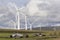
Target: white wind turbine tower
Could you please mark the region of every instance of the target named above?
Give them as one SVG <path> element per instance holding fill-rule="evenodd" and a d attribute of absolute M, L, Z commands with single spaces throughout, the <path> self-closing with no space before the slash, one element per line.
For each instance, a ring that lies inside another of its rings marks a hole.
<path fill-rule="evenodd" d="M 20 28 L 20 17 L 19 10 L 15 4 L 14 3 L 10 3 L 8 4 L 10 11 L 13 9 L 10 9 L 14 7 L 16 11 L 16 24 L 18 31 Z"/>
<path fill-rule="evenodd" d="M 16 16 L 16 26 L 19 28 L 17 28 L 19 31 L 20 27 L 20 17 L 19 13 L 25 16 L 25 30 L 29 29 L 27 27 L 27 16 L 24 14 L 19 12 L 23 12 L 22 9 L 18 9 L 18 8 L 14 3 L 10 3 L 9 6 L 10 11 L 12 11 L 13 13 L 13 11 L 10 6 L 14 7 L 16 10 L 17 11 Z M 16 27 L 15 26 L 15 28 L 16 28 Z"/>
<path fill-rule="evenodd" d="M 20 12 L 23 12 L 21 14 L 25 16 L 25 30 L 27 30 L 28 29 L 27 24 L 27 15 L 23 13 L 27 12 L 25 11 L 27 10 L 21 10 L 25 8 L 21 8 L 20 10 L 19 8 Z"/>
<path fill-rule="evenodd" d="M 30 24 L 30 30 L 32 30 L 32 25 L 38 20 L 40 19 L 38 17 L 35 21 Z"/>
<path fill-rule="evenodd" d="M 25 11 L 21 10 L 24 8 L 18 9 L 18 8 L 15 4 L 15 8 L 18 10 L 16 11 L 25 16 L 25 30 L 27 30 L 28 29 L 27 24 L 27 16 L 28 15 L 24 14 L 26 10 Z M 19 26 L 20 22 L 19 23 L 20 18 L 18 16 L 18 21 L 17 19 L 18 23 L 17 22 L 18 26 Z M 19 16 L 21 15 L 17 15 Z M 19 28 L 19 27 L 18 27 L 18 28 Z"/>
<path fill-rule="evenodd" d="M 25 30 L 29 29 L 27 27 L 27 16 L 25 16 Z"/>

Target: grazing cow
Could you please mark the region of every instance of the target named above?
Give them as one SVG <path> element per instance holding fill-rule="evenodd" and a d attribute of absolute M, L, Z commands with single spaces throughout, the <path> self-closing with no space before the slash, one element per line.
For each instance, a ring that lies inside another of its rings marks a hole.
<path fill-rule="evenodd" d="M 47 36 L 45 34 L 37 33 L 33 36 Z"/>
<path fill-rule="evenodd" d="M 22 34 L 16 33 L 11 35 L 10 34 L 10 38 L 24 38 L 22 37 L 28 38 L 30 36 L 27 34 Z"/>
<path fill-rule="evenodd" d="M 23 34 L 15 33 L 17 34 L 14 34 L 10 35 L 10 38 L 22 38 L 23 36 Z"/>

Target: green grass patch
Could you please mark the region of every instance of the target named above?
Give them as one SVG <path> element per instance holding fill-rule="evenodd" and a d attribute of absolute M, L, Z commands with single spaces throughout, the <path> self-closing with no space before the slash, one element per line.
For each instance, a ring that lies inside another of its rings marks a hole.
<path fill-rule="evenodd" d="M 0 40 L 53 40 L 60 37 L 60 31 L 44 31 L 34 30 L 33 31 L 27 30 L 14 30 L 4 29 L 0 29 Z M 10 38 L 9 36 L 14 33 L 15 32 L 16 32 L 24 34 L 28 34 L 29 36 L 29 38 L 15 38 L 17 39 L 13 38 Z M 47 35 L 45 36 L 41 36 L 43 37 L 35 36 L 37 37 L 33 36 L 35 33 L 41 33 Z"/>

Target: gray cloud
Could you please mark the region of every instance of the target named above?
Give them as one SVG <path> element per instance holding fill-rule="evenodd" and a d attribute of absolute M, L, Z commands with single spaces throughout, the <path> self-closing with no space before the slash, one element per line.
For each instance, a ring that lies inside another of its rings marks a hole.
<path fill-rule="evenodd" d="M 26 6 L 24 6 L 24 8 L 23 7 L 22 8 L 20 8 L 23 11 L 19 13 L 23 13 L 26 14 L 28 16 L 28 20 L 27 20 L 29 23 L 33 23 L 33 25 L 35 25 L 35 26 L 41 26 L 41 25 L 46 26 L 46 25 L 52 25 L 58 23 L 57 25 L 59 24 L 60 25 L 59 22 L 60 22 L 60 0 L 32 0 Z M 5 23 L 3 25 L 9 25 L 9 24 L 13 26 L 12 24 L 14 23 L 10 21 L 13 20 L 15 22 L 15 15 L 16 15 L 16 10 L 14 8 L 11 8 L 11 10 L 7 6 L 5 7 L 5 6 L 0 6 L 0 22 L 2 22 L 0 23 L 1 24 L 1 23 Z M 21 19 L 24 19 L 24 16 L 20 14 L 20 17 Z M 33 23 L 34 20 L 38 19 L 35 23 Z M 24 20 L 21 22 L 24 23 Z M 40 24 L 42 24 L 40 25 Z M 8 4 L 7 4 L 8 5 Z M 12 11 L 11 10 L 12 10 Z"/>

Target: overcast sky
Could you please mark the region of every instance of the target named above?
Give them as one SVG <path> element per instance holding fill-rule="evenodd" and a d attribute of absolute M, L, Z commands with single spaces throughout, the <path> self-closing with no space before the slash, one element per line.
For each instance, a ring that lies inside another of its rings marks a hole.
<path fill-rule="evenodd" d="M 22 8 L 24 8 L 22 9 L 26 11 L 27 15 L 32 16 L 38 17 L 37 16 L 39 17 L 39 20 L 42 24 L 42 22 L 48 23 L 47 22 L 50 24 L 56 24 L 54 23 L 59 24 L 60 24 L 60 0 L 0 0 L 0 13 L 2 17 L 1 10 L 1 6 L 7 6 L 9 3 L 15 3 L 17 7 Z M 13 16 L 12 20 L 14 18 Z M 39 24 L 38 26 L 40 26 Z M 3 7 L 3 8 L 4 8 L 5 7 Z M 12 15 L 12 14 L 11 13 L 11 15 Z M 40 20 L 41 20 L 42 21 L 40 21 Z M 44 25 L 44 24 L 43 23 L 43 25 Z"/>

